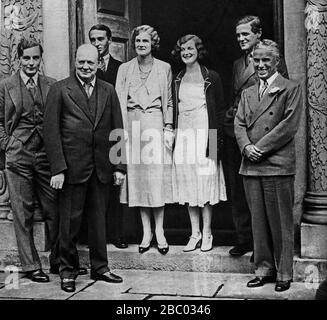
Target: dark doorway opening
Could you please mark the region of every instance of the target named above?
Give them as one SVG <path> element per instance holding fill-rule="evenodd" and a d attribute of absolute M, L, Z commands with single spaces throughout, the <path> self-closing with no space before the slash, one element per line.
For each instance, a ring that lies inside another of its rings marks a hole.
<path fill-rule="evenodd" d="M 142 0 L 142 24 L 149 24 L 156 29 L 161 39 L 160 44 L 161 48 L 156 57 L 170 63 L 175 74 L 182 68 L 171 57 L 170 53 L 179 37 L 185 34 L 190 33 L 200 36 L 204 42 L 209 53 L 209 58 L 205 63 L 207 67 L 216 70 L 221 76 L 224 88 L 226 107 L 228 107 L 233 63 L 241 54 L 235 38 L 234 24 L 237 19 L 248 14 L 257 15 L 262 19 L 263 27 L 263 38 L 273 39 L 281 43 L 282 31 L 282 1 L 274 0 L 203 0 L 199 1 L 183 0 Z M 187 208 L 177 205 L 167 205 L 165 213 L 165 230 L 167 238 L 170 244 L 185 244 L 190 233 L 190 225 Z M 236 240 L 229 201 L 216 205 L 214 209 L 213 223 L 214 243 L 218 245 L 233 245 Z M 228 188 L 228 181 L 226 176 L 227 190 Z M 224 162 L 229 160 L 224 158 Z"/>

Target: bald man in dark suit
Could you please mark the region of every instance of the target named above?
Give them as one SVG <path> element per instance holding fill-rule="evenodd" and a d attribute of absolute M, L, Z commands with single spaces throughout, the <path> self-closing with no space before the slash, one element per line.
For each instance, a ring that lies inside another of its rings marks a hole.
<path fill-rule="evenodd" d="M 88 224 L 88 242 L 90 251 L 91 279 L 117 283 L 122 282 L 122 278 L 110 272 L 107 258 L 105 221 L 109 200 L 109 188 L 113 176 L 116 183 L 120 185 L 123 181 L 126 170 L 126 164 L 125 160 L 119 161 L 118 156 L 110 153 L 114 142 L 110 141 L 111 130 L 119 130 L 123 137 L 123 124 L 119 101 L 114 87 L 96 77 L 98 62 L 98 53 L 95 47 L 89 44 L 80 46 L 77 51 L 75 66 L 76 71 L 74 75 L 57 83 L 51 87 L 47 100 L 44 124 L 45 130 L 45 144 L 52 174 L 51 183 L 52 188 L 59 190 L 60 233 L 59 242 L 61 289 L 67 292 L 75 292 L 75 280 L 79 273 L 79 259 L 76 246 L 77 242 L 77 235 L 80 229 L 83 212 L 87 212 Z"/>

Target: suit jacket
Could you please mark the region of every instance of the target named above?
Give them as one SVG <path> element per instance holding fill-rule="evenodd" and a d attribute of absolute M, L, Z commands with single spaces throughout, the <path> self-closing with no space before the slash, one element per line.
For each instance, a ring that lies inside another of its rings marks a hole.
<path fill-rule="evenodd" d="M 229 108 L 226 112 L 225 116 L 224 125 L 224 129 L 226 134 L 231 137 L 235 137 L 234 132 L 234 119 L 236 114 L 242 91 L 247 88 L 253 85 L 258 81 L 258 76 L 257 78 L 252 60 L 247 66 L 246 63 L 246 58 L 244 54 L 243 56 L 236 60 L 233 65 L 232 85 L 230 97 Z M 277 68 L 278 71 L 283 77 L 288 79 L 288 73 L 286 63 L 284 58 L 281 58 Z"/>
<path fill-rule="evenodd" d="M 18 124 L 23 110 L 23 101 L 22 96 L 20 74 L 18 73 L 5 79 L 0 82 L 0 149 L 5 150 L 11 136 Z M 56 80 L 39 74 L 39 84 L 42 96 L 42 100 L 45 102 L 51 85 L 54 84 Z"/>
<path fill-rule="evenodd" d="M 154 58 L 153 65 L 153 70 L 156 74 L 157 80 L 159 82 L 161 97 L 162 109 L 164 121 L 165 124 L 173 124 L 173 105 L 171 88 L 172 76 L 171 68 L 169 64 L 165 62 L 158 59 Z M 124 127 L 127 128 L 127 106 L 129 85 L 131 81 L 136 68 L 138 68 L 137 63 L 137 58 L 134 58 L 128 62 L 122 64 L 119 68 L 117 76 L 116 89 L 119 99 L 122 111 L 123 119 L 124 123 Z"/>
<path fill-rule="evenodd" d="M 116 82 L 117 75 L 118 69 L 121 64 L 121 62 L 115 59 L 110 55 L 110 57 L 107 69 L 104 73 L 100 68 L 97 72 L 97 76 L 98 78 L 115 86 Z"/>
<path fill-rule="evenodd" d="M 102 183 L 110 183 L 113 170 L 119 170 L 126 173 L 126 163 L 123 158 L 121 163 L 115 164 L 114 169 L 111 162 L 113 158 L 109 156 L 110 149 L 115 142 L 109 142 L 109 136 L 112 129 L 123 129 L 121 113 L 118 98 L 113 86 L 97 78 L 93 93 L 97 95 L 97 108 L 95 120 L 91 116 L 86 95 L 75 76 L 73 76 L 56 83 L 52 86 L 48 95 L 44 120 L 44 126 L 45 130 L 44 135 L 46 151 L 50 165 L 52 175 L 56 175 L 65 171 L 65 182 L 72 184 L 77 184 L 86 182 L 90 177 L 94 169 Z M 124 145 L 121 150 L 125 149 Z"/>
<path fill-rule="evenodd" d="M 218 73 L 212 70 L 208 70 L 206 67 L 201 65 L 201 71 L 204 81 L 205 92 L 207 109 L 209 122 L 209 129 L 217 129 L 217 147 L 218 151 L 217 153 L 219 160 L 221 156 L 220 152 L 222 148 L 223 140 L 223 123 L 225 107 L 224 102 L 224 96 L 222 87 L 222 83 L 220 77 Z M 180 86 L 182 79 L 185 74 L 186 70 L 184 68 L 174 79 L 173 91 L 174 113 L 174 125 L 177 129 L 178 125 L 178 117 L 179 111 L 178 107 L 179 99 L 179 92 Z M 209 141 L 207 147 L 207 152 L 206 156 L 209 156 Z"/>
<path fill-rule="evenodd" d="M 295 146 L 294 137 L 299 125 L 302 108 L 302 93 L 300 84 L 286 79 L 279 74 L 275 80 L 268 89 L 261 101 L 259 101 L 259 82 L 243 91 L 234 123 L 236 140 L 243 155 L 240 171 L 240 174 L 250 176 L 295 175 Z M 250 161 L 243 153 L 245 146 L 252 143 L 265 153 L 262 160 L 256 163 Z"/>

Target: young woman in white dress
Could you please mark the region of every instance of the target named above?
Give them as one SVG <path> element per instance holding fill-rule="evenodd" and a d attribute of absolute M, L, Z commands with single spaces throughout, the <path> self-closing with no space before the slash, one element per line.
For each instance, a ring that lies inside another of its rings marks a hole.
<path fill-rule="evenodd" d="M 191 224 L 192 232 L 188 242 L 183 251 L 192 251 L 201 246 L 201 251 L 210 251 L 213 246 L 213 239 L 211 226 L 213 206 L 219 202 L 227 200 L 224 176 L 220 159 L 223 140 L 224 101 L 221 81 L 217 72 L 208 69 L 199 62 L 204 58 L 206 51 L 201 39 L 195 35 L 185 35 L 179 39 L 172 53 L 175 57 L 180 58 L 185 65 L 184 69 L 178 73 L 173 82 L 173 94 L 175 118 L 175 129 L 176 139 L 173 157 L 173 193 L 174 201 L 187 206 Z M 202 233 L 200 229 L 200 220 L 202 216 L 203 226 Z"/>

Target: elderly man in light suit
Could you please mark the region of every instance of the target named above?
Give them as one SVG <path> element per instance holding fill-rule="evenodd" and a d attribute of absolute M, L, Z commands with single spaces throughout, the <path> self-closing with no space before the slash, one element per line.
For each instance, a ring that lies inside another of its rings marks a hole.
<path fill-rule="evenodd" d="M 233 67 L 232 86 L 230 100 L 230 107 L 226 112 L 224 123 L 226 153 L 228 158 L 226 162 L 226 170 L 230 186 L 230 195 L 232 214 L 238 241 L 236 246 L 232 248 L 229 252 L 231 256 L 237 257 L 241 256 L 250 251 L 253 251 L 253 243 L 251 225 L 251 215 L 245 198 L 245 194 L 242 181 L 242 176 L 238 173 L 241 162 L 242 156 L 239 151 L 234 132 L 234 121 L 242 91 L 247 88 L 253 85 L 258 81 L 258 77 L 255 71 L 252 57 L 255 45 L 260 41 L 262 34 L 262 26 L 260 18 L 256 16 L 249 15 L 239 19 L 235 26 L 236 37 L 243 55 L 234 62 Z M 277 67 L 278 72 L 284 77 L 288 79 L 288 74 L 285 60 L 281 57 Z"/>
<path fill-rule="evenodd" d="M 301 114 L 301 89 L 299 84 L 284 78 L 278 73 L 279 52 L 277 44 L 270 40 L 264 40 L 256 45 L 253 55 L 254 68 L 259 78 L 257 83 L 243 91 L 235 119 L 235 135 L 241 152 L 243 156 L 240 171 L 243 179 L 246 198 L 251 212 L 254 243 L 254 262 L 256 267 L 255 278 L 247 283 L 247 287 L 259 287 L 268 282 L 276 282 L 275 291 L 284 291 L 288 289 L 292 280 L 293 252 L 294 239 L 293 234 L 293 219 L 292 212 L 294 199 L 295 149 L 294 137 L 298 128 Z"/>

